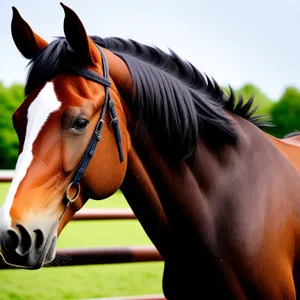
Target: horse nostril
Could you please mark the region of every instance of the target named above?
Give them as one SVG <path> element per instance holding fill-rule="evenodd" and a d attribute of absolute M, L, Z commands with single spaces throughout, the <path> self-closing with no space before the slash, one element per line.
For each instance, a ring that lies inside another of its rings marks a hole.
<path fill-rule="evenodd" d="M 15 231 L 10 229 L 11 230 L 3 231 L 1 234 L 0 244 L 2 252 L 5 252 L 6 254 L 14 251 L 17 247 L 19 243 L 19 237 Z"/>
<path fill-rule="evenodd" d="M 8 231 L 7 229 L 7 234 L 9 238 L 9 246 L 11 246 L 11 248 L 15 250 L 18 247 L 19 243 L 19 237 L 18 235 L 14 230 L 10 229 Z"/>
<path fill-rule="evenodd" d="M 44 237 L 43 232 L 39 229 L 35 229 L 37 230 L 34 230 L 35 235 L 36 233 L 36 238 L 35 242 L 36 244 L 36 248 L 40 247 L 41 246 L 42 246 L 44 239 Z"/>
<path fill-rule="evenodd" d="M 32 245 L 32 239 L 30 234 L 26 228 L 21 224 L 18 224 L 15 226 L 19 229 L 20 233 L 20 242 L 18 247 L 16 250 L 16 251 L 20 256 L 24 256 L 25 255 L 29 252 Z"/>

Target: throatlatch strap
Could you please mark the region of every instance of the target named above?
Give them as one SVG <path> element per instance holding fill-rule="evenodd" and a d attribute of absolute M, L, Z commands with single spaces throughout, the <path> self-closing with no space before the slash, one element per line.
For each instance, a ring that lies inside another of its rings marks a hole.
<path fill-rule="evenodd" d="M 111 118 L 111 123 L 114 131 L 117 147 L 118 149 L 120 162 L 123 162 L 124 158 L 122 147 L 121 135 L 120 132 L 117 115 L 116 114 L 114 106 L 114 102 L 115 101 L 111 100 L 109 102 L 109 110 Z"/>

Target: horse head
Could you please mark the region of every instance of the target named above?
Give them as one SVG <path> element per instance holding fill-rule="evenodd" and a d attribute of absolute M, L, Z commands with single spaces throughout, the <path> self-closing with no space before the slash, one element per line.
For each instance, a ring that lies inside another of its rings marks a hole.
<path fill-rule="evenodd" d="M 13 8 L 12 31 L 13 40 L 24 57 L 30 60 L 30 69 L 25 92 L 26 98 L 13 115 L 13 124 L 19 139 L 19 154 L 13 180 L 4 203 L 0 210 L 1 254 L 6 263 L 25 268 L 38 268 L 54 259 L 57 238 L 64 227 L 72 218 L 75 212 L 80 209 L 89 198 L 102 199 L 111 195 L 120 187 L 125 175 L 129 145 L 126 128 L 126 121 L 120 95 L 112 79 L 109 75 L 104 50 L 98 48 L 87 34 L 81 21 L 71 9 L 62 4 L 65 13 L 64 26 L 65 38 L 58 39 L 49 44 L 30 28 L 20 15 L 16 8 Z M 100 147 L 95 148 L 99 139 L 103 140 Z"/>

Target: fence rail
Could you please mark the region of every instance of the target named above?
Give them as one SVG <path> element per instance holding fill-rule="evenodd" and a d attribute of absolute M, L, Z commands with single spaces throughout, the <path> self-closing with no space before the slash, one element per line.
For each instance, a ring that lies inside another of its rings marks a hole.
<path fill-rule="evenodd" d="M 97 300 L 165 300 L 167 299 L 161 295 L 145 295 L 147 296 L 141 296 L 125 297 L 121 297 L 107 298 L 103 298 Z M 95 300 L 97 299 L 87 299 L 90 300 Z"/>
<path fill-rule="evenodd" d="M 147 262 L 162 261 L 162 258 L 154 246 L 134 246 L 130 247 L 109 247 L 87 248 L 58 249 L 57 254 L 57 263 L 53 263 L 45 267 L 58 267 L 86 265 L 99 264 L 117 264 L 121 263 L 142 262 Z M 0 265 L 0 269 L 12 269 L 12 267 L 2 263 Z"/>
<path fill-rule="evenodd" d="M 57 249 L 57 257 L 60 264 L 51 264 L 46 267 L 57 267 L 100 264 L 113 264 L 139 262 L 146 262 L 163 261 L 163 259 L 155 247 L 151 246 L 129 246 L 125 247 L 108 247 L 86 248 Z M 83 209 L 74 215 L 72 221 L 93 220 L 116 220 L 137 219 L 131 209 Z M 166 300 L 162 295 L 149 295 L 147 296 L 121 297 L 109 298 L 102 298 L 102 300 L 149 300 Z M 14 170 L 2 170 L 0 173 L 0 182 L 11 182 L 14 174 Z M 0 269 L 12 269 L 13 267 L 7 265 L 0 259 Z"/>
<path fill-rule="evenodd" d="M 131 209 L 97 209 L 93 208 L 95 209 L 83 209 L 75 214 L 72 220 L 72 221 L 87 220 L 117 220 L 115 219 L 121 220 L 132 219 L 136 219 L 135 215 L 134 214 Z"/>
<path fill-rule="evenodd" d="M 1 170 L 0 173 L 0 182 L 11 182 L 14 174 L 14 170 Z"/>

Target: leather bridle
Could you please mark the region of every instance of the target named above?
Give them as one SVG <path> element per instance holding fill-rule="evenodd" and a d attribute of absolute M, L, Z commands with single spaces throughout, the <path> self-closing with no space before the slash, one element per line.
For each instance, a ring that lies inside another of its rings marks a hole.
<path fill-rule="evenodd" d="M 111 121 L 111 125 L 113 128 L 117 146 L 119 155 L 120 162 L 123 162 L 124 158 L 123 153 L 121 137 L 118 121 L 115 110 L 114 106 L 114 102 L 111 98 L 109 89 L 111 85 L 109 78 L 109 71 L 108 64 L 106 58 L 102 49 L 96 45 L 100 52 L 101 53 L 103 69 L 103 77 L 99 75 L 95 72 L 86 68 L 75 66 L 69 63 L 64 63 L 66 70 L 83 77 L 87 79 L 98 83 L 104 86 L 105 92 L 105 97 L 103 106 L 101 111 L 100 116 L 95 128 L 91 139 L 84 153 L 73 174 L 72 181 L 67 187 L 65 197 L 68 201 L 66 206 L 59 219 L 60 220 L 64 214 L 69 205 L 76 200 L 80 193 L 80 187 L 79 183 L 85 172 L 87 168 L 89 163 L 93 156 L 95 152 L 96 147 L 98 143 L 101 139 L 101 132 L 103 128 L 104 122 L 104 117 L 108 106 Z M 74 196 L 70 196 L 70 189 L 75 186 L 76 190 Z"/>

